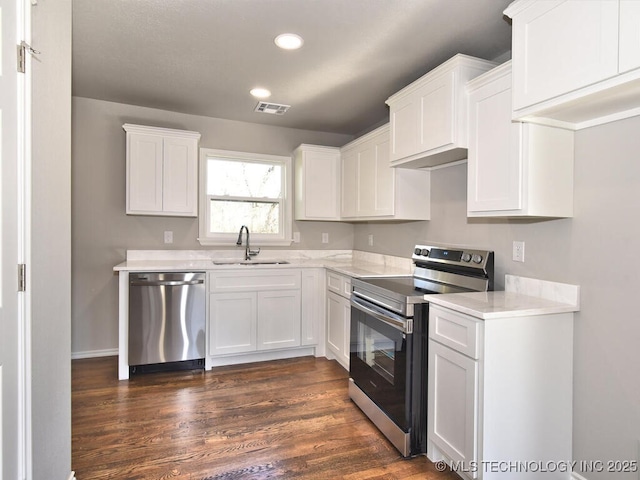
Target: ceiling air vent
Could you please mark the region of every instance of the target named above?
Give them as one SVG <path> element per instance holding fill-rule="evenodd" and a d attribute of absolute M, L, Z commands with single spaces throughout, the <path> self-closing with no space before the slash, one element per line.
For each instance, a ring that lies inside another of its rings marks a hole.
<path fill-rule="evenodd" d="M 254 111 L 264 113 L 279 115 L 283 115 L 290 107 L 290 105 L 286 105 L 270 103 L 266 102 L 258 102 L 258 103 Z"/>

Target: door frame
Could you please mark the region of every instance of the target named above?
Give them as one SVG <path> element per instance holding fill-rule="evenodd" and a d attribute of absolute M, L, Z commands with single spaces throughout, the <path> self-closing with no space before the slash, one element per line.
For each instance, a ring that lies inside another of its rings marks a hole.
<path fill-rule="evenodd" d="M 0 346 L 1 392 L 0 422 L 2 434 L 0 441 L 1 463 L 0 480 L 17 478 L 32 479 L 31 459 L 31 389 L 29 289 L 18 291 L 18 264 L 25 264 L 29 280 L 30 236 L 29 228 L 30 196 L 31 135 L 31 94 L 30 55 L 27 55 L 25 73 L 18 73 L 16 65 L 17 46 L 23 41 L 29 43 L 31 36 L 30 0 L 10 0 L 2 6 L 2 79 L 6 97 L 1 99 L 2 123 L 1 127 L 2 143 L 1 201 L 3 205 L 1 221 L 1 257 L 3 276 L 1 283 L 0 310 L 2 314 L 2 342 Z"/>

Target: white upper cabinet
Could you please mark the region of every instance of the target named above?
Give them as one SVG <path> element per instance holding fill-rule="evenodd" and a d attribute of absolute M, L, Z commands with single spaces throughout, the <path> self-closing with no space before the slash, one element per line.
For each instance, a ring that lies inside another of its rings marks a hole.
<path fill-rule="evenodd" d="M 390 166 L 389 157 L 389 125 L 387 124 L 342 147 L 341 151 L 342 161 L 342 218 L 348 220 L 360 220 L 383 219 L 394 220 L 398 219 L 409 220 L 428 220 L 430 216 L 430 172 L 426 170 L 395 169 Z"/>
<path fill-rule="evenodd" d="M 619 71 L 622 73 L 635 69 L 640 68 L 640 2 L 636 0 L 620 0 L 620 5 L 619 20 L 620 28 L 619 37 L 620 41 L 619 50 Z"/>
<path fill-rule="evenodd" d="M 317 220 L 321 221 L 340 220 L 340 148 L 302 144 L 294 152 L 295 188 L 295 220 Z"/>
<path fill-rule="evenodd" d="M 141 215 L 189 216 L 197 216 L 197 156 L 199 133 L 186 131 L 127 124 L 122 126 L 126 132 L 127 186 L 126 213 Z"/>
<path fill-rule="evenodd" d="M 523 217 L 571 217 L 573 213 L 573 131 L 547 126 L 511 121 L 511 62 L 508 62 L 469 82 L 467 88 L 469 99 L 469 136 L 467 213 L 469 217 L 495 217 L 500 216 Z"/>
<path fill-rule="evenodd" d="M 428 167 L 467 158 L 467 104 L 464 88 L 467 81 L 493 68 L 495 63 L 459 54 L 425 75 L 389 98 L 391 133 L 390 156 L 391 165 L 412 168 Z"/>
<path fill-rule="evenodd" d="M 513 19 L 512 57 L 513 61 L 513 118 L 574 129 L 579 129 L 640 114 L 640 6 L 636 0 L 568 0 L 546 1 L 518 0 L 505 9 L 505 14 Z"/>

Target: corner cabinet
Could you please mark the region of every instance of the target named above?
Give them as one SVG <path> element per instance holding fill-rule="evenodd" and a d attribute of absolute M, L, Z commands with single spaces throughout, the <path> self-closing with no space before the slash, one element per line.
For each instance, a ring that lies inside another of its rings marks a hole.
<path fill-rule="evenodd" d="M 485 468 L 503 462 L 507 465 L 535 462 L 566 462 L 571 460 L 573 312 L 530 316 L 512 316 L 483 320 L 451 309 L 429 304 L 429 366 L 427 433 L 427 457 L 434 462 L 444 460 L 462 477 L 469 480 L 508 480 L 518 475 L 512 470 Z M 557 470 L 544 478 L 563 480 L 568 478 L 568 473 Z"/>
<path fill-rule="evenodd" d="M 198 142 L 201 134 L 194 132 L 128 124 L 124 124 L 123 128 L 126 132 L 126 213 L 132 215 L 153 215 L 197 217 L 198 185 L 197 179 L 198 165 Z"/>
<path fill-rule="evenodd" d="M 295 191 L 295 202 L 294 206 L 295 220 L 340 221 L 340 148 L 303 144 L 294 151 Z"/>
<path fill-rule="evenodd" d="M 458 54 L 389 98 L 386 102 L 390 108 L 391 139 L 390 150 L 391 165 L 412 168 L 430 167 L 467 158 L 467 103 L 464 88 L 467 81 L 493 68 L 495 63 L 460 54 Z"/>
<path fill-rule="evenodd" d="M 511 61 L 506 63 L 468 82 L 467 89 L 469 100 L 469 128 L 467 217 L 571 217 L 573 213 L 574 131 L 529 123 L 512 122 L 511 71 Z"/>
<path fill-rule="evenodd" d="M 503 12 L 513 20 L 512 56 L 514 73 L 513 118 L 579 129 L 640 114 L 640 4 L 635 0 L 606 0 L 541 2 L 529 0 L 517 0 Z"/>
<path fill-rule="evenodd" d="M 342 199 L 341 218 L 347 221 L 370 220 L 430 220 L 430 172 L 426 170 L 411 170 L 391 167 L 389 160 L 389 125 L 387 124 L 341 147 L 342 176 Z"/>

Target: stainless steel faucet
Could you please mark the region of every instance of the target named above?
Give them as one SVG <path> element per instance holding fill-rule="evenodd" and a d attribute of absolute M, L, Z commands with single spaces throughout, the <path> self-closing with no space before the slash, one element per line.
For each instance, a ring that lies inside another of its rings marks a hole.
<path fill-rule="evenodd" d="M 250 248 L 250 235 L 248 227 L 243 224 L 240 229 L 238 238 L 236 243 L 238 246 L 242 245 L 242 237 L 243 229 L 246 233 L 245 260 L 251 260 L 251 257 L 260 254 L 260 248 L 254 252 Z"/>

